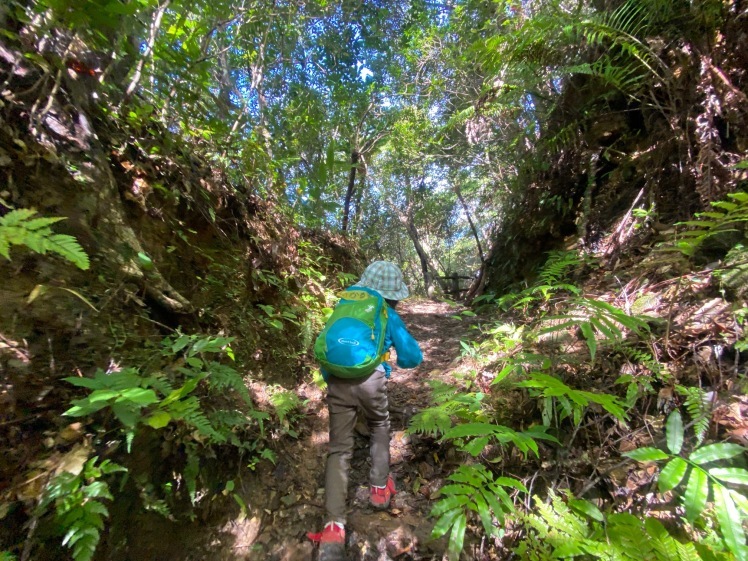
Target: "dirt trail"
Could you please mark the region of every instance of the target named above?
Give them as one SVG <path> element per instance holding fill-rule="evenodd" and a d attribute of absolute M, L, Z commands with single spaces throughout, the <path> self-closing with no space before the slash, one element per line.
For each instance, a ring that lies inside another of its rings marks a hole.
<path fill-rule="evenodd" d="M 392 427 L 391 452 L 391 470 L 396 479 L 398 491 L 389 512 L 376 512 L 368 507 L 369 449 L 365 426 L 358 427 L 350 474 L 347 543 L 349 561 L 404 559 L 439 559 L 444 548 L 443 540 L 433 543 L 429 537 L 432 525 L 427 516 L 432 505 L 428 498 L 440 481 L 441 469 L 427 443 L 404 432 L 411 416 L 428 404 L 430 393 L 426 381 L 437 376 L 445 376 L 460 353 L 460 339 L 468 336 L 468 324 L 451 317 L 459 310 L 444 303 L 425 301 L 403 302 L 398 310 L 411 333 L 420 343 L 424 356 L 424 363 L 416 369 L 404 370 L 394 367 L 389 386 Z M 306 532 L 320 529 L 324 520 L 324 472 L 328 435 L 328 421 L 323 392 L 312 383 L 299 388 L 300 396 L 308 401 L 305 419 L 301 423 L 299 439 L 294 441 L 286 437 L 279 443 L 278 460 L 275 468 L 259 474 L 263 485 L 248 494 L 247 498 L 255 513 L 254 517 L 230 523 L 222 532 L 232 535 L 232 558 L 296 561 L 317 559 L 315 549 L 305 536 Z"/>

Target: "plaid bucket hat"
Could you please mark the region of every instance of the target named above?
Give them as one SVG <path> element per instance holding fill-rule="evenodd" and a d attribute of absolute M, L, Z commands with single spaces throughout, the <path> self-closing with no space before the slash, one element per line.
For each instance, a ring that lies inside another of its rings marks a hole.
<path fill-rule="evenodd" d="M 381 294 L 385 299 L 396 300 L 403 300 L 409 296 L 409 291 L 403 280 L 401 271 L 399 267 L 391 262 L 383 261 L 374 261 L 366 269 L 357 285 L 375 290 Z"/>

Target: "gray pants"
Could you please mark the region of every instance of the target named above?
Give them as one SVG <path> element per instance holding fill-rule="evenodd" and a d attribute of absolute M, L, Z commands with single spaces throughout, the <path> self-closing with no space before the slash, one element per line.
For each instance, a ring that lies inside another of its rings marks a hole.
<path fill-rule="evenodd" d="M 377 370 L 367 378 L 350 380 L 331 377 L 328 383 L 328 392 L 327 399 L 329 414 L 329 453 L 327 458 L 325 491 L 328 520 L 345 524 L 348 472 L 354 444 L 354 429 L 357 418 L 357 409 L 361 408 L 371 434 L 370 439 L 371 469 L 369 476 L 371 485 L 382 486 L 386 484 L 389 472 L 389 432 L 390 426 L 385 374 L 383 370 Z"/>

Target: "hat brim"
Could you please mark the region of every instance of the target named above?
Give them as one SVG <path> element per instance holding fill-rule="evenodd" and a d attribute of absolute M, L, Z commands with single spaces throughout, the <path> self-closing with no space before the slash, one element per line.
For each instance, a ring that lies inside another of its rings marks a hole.
<path fill-rule="evenodd" d="M 378 292 L 384 298 L 390 300 L 402 300 L 406 299 L 409 295 L 409 291 L 406 285 L 403 284 L 399 289 L 395 290 L 384 290 L 368 285 L 368 284 L 359 282 L 357 285 L 372 289 Z"/>

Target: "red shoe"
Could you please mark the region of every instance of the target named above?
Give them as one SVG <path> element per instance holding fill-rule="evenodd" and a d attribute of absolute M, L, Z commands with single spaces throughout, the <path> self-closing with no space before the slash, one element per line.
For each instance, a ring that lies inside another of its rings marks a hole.
<path fill-rule="evenodd" d="M 345 561 L 345 534 L 344 525 L 332 521 L 326 524 L 322 532 L 318 533 L 307 533 L 307 537 L 314 542 L 319 544 L 319 550 L 318 561 Z"/>
<path fill-rule="evenodd" d="M 322 532 L 317 533 L 307 532 L 307 537 L 314 542 L 321 544 L 327 543 L 336 544 L 345 544 L 345 534 L 344 525 L 331 521 L 326 524 Z"/>
<path fill-rule="evenodd" d="M 375 486 L 370 486 L 370 503 L 373 508 L 378 509 L 385 509 L 389 508 L 392 496 L 396 495 L 395 485 L 391 475 L 390 475 L 385 486 L 380 488 Z"/>

